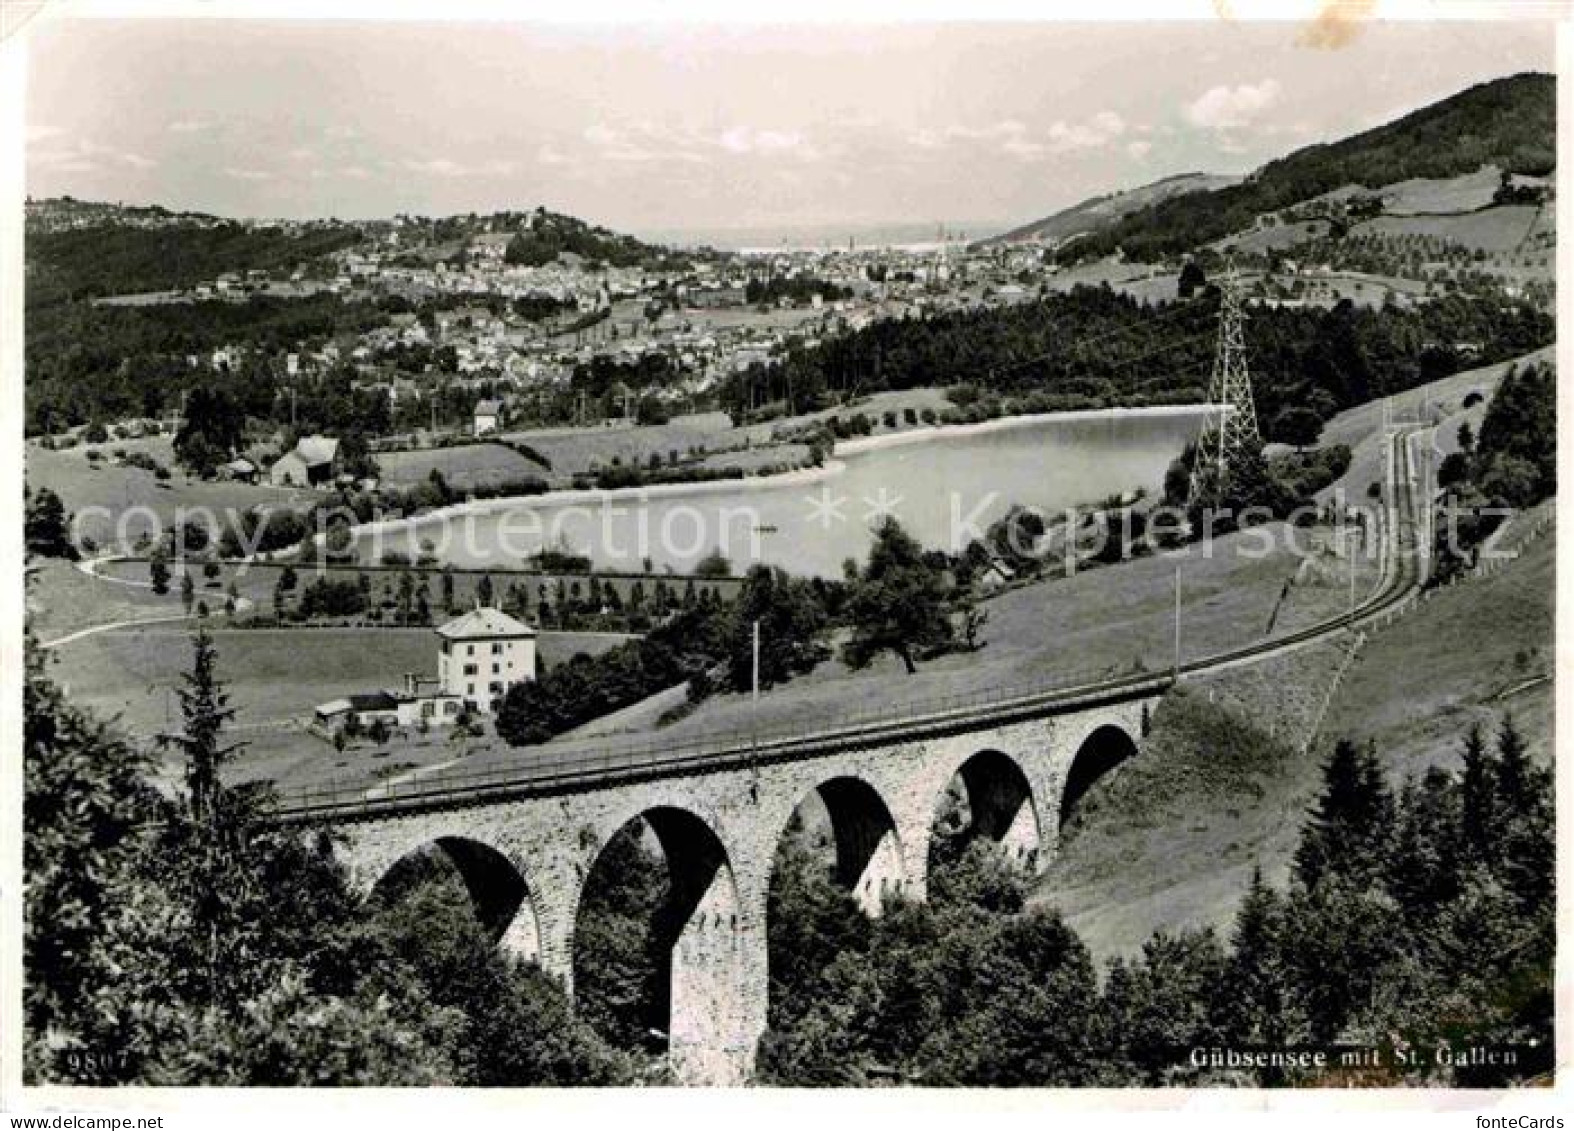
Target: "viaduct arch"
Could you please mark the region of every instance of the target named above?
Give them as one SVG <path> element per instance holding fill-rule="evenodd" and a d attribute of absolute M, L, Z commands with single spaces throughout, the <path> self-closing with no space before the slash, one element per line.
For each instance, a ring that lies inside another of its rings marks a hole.
<path fill-rule="evenodd" d="M 646 820 L 665 854 L 683 924 L 670 953 L 669 1055 L 678 1080 L 694 1084 L 738 1084 L 747 1080 L 766 1020 L 769 986 L 766 922 L 768 888 L 778 845 L 801 801 L 815 793 L 829 816 L 838 879 L 873 916 L 889 896 L 924 899 L 937 812 L 954 779 L 959 782 L 969 824 L 1033 873 L 1043 872 L 1056 853 L 1061 826 L 1094 781 L 1135 752 L 1142 709 L 1154 696 L 936 737 L 869 745 L 745 768 L 731 767 L 572 790 L 477 800 L 458 808 L 372 813 L 339 823 L 353 882 L 367 892 L 401 859 L 434 845 L 454 862 L 480 915 L 510 952 L 537 962 L 573 994 L 575 928 L 587 882 L 609 840 L 634 820 Z"/>

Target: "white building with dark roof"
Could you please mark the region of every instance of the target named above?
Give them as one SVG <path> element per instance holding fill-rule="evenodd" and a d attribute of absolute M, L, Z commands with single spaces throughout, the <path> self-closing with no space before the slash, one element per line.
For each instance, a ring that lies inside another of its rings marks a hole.
<path fill-rule="evenodd" d="M 477 403 L 474 410 L 473 427 L 473 435 L 478 436 L 497 431 L 501 425 L 502 403 L 499 399 L 483 399 Z"/>
<path fill-rule="evenodd" d="M 301 438 L 295 447 L 272 465 L 269 472 L 270 482 L 277 486 L 311 486 L 332 480 L 335 473 L 339 442 L 336 438 L 315 435 Z"/>
<path fill-rule="evenodd" d="M 475 709 L 490 713 L 494 700 L 501 698 L 510 685 L 535 680 L 537 661 L 536 629 L 494 608 L 478 607 L 440 626 L 436 630 L 441 640 L 438 663 L 438 684 L 443 693 L 458 696 Z"/>

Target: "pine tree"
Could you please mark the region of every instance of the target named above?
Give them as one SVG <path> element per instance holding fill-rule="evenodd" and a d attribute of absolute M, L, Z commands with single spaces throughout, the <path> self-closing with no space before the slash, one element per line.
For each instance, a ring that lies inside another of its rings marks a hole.
<path fill-rule="evenodd" d="M 1515 725 L 1511 715 L 1506 715 L 1500 727 L 1498 738 L 1498 759 L 1496 769 L 1497 792 L 1503 806 L 1511 816 L 1520 813 L 1532 802 L 1531 780 L 1533 772 L 1526 743 Z"/>
<path fill-rule="evenodd" d="M 1531 763 L 1526 742 L 1509 715 L 1504 717 L 1498 736 L 1497 788 L 1501 803 L 1496 830 L 1499 873 L 1505 884 L 1530 908 L 1550 907 L 1554 884 L 1556 839 L 1553 814 L 1551 774 Z"/>
<path fill-rule="evenodd" d="M 216 1004 L 223 989 L 224 971 L 239 960 L 228 952 L 242 927 L 242 909 L 251 894 L 240 880 L 244 870 L 236 865 L 243 851 L 250 816 L 243 798 L 228 791 L 220 776 L 224 766 L 245 744 L 224 742 L 224 731 L 236 714 L 216 674 L 217 654 L 211 635 L 201 627 L 193 636 L 193 664 L 178 692 L 184 723 L 182 733 L 163 736 L 161 741 L 180 750 L 185 759 L 186 811 L 171 836 L 186 849 L 175 869 L 174 885 L 187 902 L 193 933 L 199 941 L 208 1004 Z"/>
<path fill-rule="evenodd" d="M 41 488 L 27 499 L 24 521 L 24 541 L 28 553 L 41 556 L 74 559 L 77 555 L 70 539 L 70 520 L 60 496 L 48 488 Z"/>
<path fill-rule="evenodd" d="M 193 578 L 188 570 L 183 570 L 181 580 L 181 600 L 186 615 L 191 615 L 193 608 L 195 588 Z"/>
<path fill-rule="evenodd" d="M 1264 882 L 1261 871 L 1256 868 L 1237 916 L 1230 954 L 1223 980 L 1221 1012 L 1226 1034 L 1231 1041 L 1242 1044 L 1281 1045 L 1296 1037 L 1300 1013 L 1292 966 L 1287 957 L 1286 909 L 1283 897 Z"/>
<path fill-rule="evenodd" d="M 1340 739 L 1325 765 L 1323 791 L 1311 812 L 1295 855 L 1296 877 L 1309 889 L 1331 873 L 1356 881 L 1372 877 L 1380 864 L 1392 812 L 1392 801 L 1372 746 L 1361 748 L 1348 739 Z"/>
<path fill-rule="evenodd" d="M 161 550 L 155 552 L 150 559 L 149 567 L 152 592 L 161 596 L 168 593 L 171 573 L 165 556 Z"/>
<path fill-rule="evenodd" d="M 1497 806 L 1497 768 L 1495 759 L 1488 753 L 1479 723 L 1473 724 L 1467 735 L 1464 746 L 1461 788 L 1461 839 L 1467 849 L 1477 861 L 1486 862 L 1492 858 Z"/>
<path fill-rule="evenodd" d="M 1428 914 L 1458 895 L 1461 838 L 1456 831 L 1462 827 L 1459 796 L 1450 775 L 1435 766 L 1419 782 L 1408 779 L 1397 800 L 1393 851 L 1387 854 L 1387 886 L 1393 897 L 1406 907 Z"/>

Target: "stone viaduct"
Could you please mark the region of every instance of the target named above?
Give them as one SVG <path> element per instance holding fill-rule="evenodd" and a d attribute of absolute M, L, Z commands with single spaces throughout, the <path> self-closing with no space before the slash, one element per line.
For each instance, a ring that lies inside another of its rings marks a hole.
<path fill-rule="evenodd" d="M 1158 689 L 1033 717 L 925 737 L 861 745 L 749 766 L 650 773 L 640 779 L 422 808 L 370 811 L 336 820 L 355 885 L 369 893 L 399 860 L 436 846 L 454 862 L 482 918 L 506 949 L 537 962 L 573 993 L 575 924 L 588 877 L 608 841 L 632 821 L 643 817 L 661 844 L 677 905 L 688 917 L 671 955 L 669 1055 L 678 1080 L 695 1084 L 738 1084 L 750 1077 L 756 1043 L 766 1027 L 769 987 L 766 923 L 767 895 L 778 844 L 800 804 L 816 791 L 829 817 L 839 879 L 871 915 L 877 915 L 887 894 L 924 899 L 931 837 L 943 797 L 959 780 L 971 824 L 1031 871 L 1043 871 L 1056 851 L 1061 824 L 1093 780 L 1137 749 L 1144 713 L 1157 702 Z"/>

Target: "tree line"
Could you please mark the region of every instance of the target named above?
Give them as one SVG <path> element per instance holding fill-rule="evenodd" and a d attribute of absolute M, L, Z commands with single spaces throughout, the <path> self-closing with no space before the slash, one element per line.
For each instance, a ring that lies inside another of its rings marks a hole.
<path fill-rule="evenodd" d="M 730 376 L 719 392 L 722 403 L 738 419 L 827 408 L 868 392 L 944 386 L 964 393 L 940 421 L 965 422 L 1015 412 L 1099 408 L 1117 405 L 1196 403 L 1205 400 L 1215 345 L 1218 300 L 1214 287 L 1189 300 L 1149 305 L 1104 287 L 1079 287 L 1029 303 L 887 320 L 831 337 L 812 347 L 792 343 L 783 355 Z M 1295 443 L 1300 433 L 1286 411 L 1307 410 L 1323 422 L 1342 409 L 1446 376 L 1470 364 L 1508 360 L 1546 344 L 1553 336 L 1552 317 L 1529 304 L 1503 298 L 1448 295 L 1411 308 L 1365 309 L 1345 300 L 1330 309 L 1264 307 L 1251 310 L 1246 333 L 1257 410 L 1267 438 Z"/>
<path fill-rule="evenodd" d="M 1474 564 L 1481 546 L 1503 524 L 1508 512 L 1533 505 L 1556 494 L 1556 370 L 1543 362 L 1509 367 L 1502 378 L 1482 420 L 1478 436 L 1464 423 L 1458 430 L 1459 449 L 1445 457 L 1437 467 L 1437 482 L 1441 490 L 1435 537 L 1433 583 L 1444 583 Z"/>

